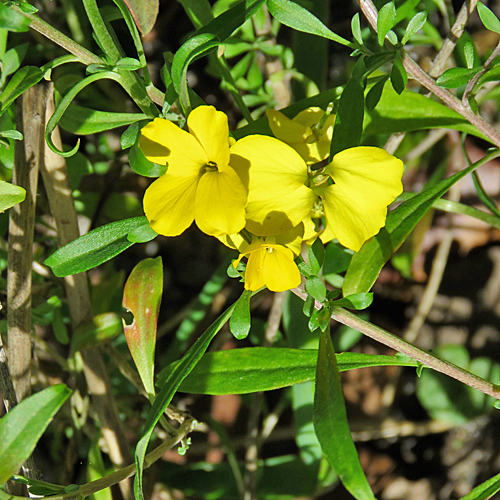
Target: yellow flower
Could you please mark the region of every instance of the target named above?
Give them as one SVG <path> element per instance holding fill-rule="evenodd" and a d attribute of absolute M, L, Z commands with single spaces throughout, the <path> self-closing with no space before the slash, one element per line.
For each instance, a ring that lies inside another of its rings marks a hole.
<path fill-rule="evenodd" d="M 231 147 L 231 163 L 249 189 L 247 205 L 247 229 L 254 234 L 261 236 L 276 235 L 288 230 L 310 217 L 325 217 L 329 229 L 344 247 L 358 251 L 366 240 L 375 235 L 385 223 L 387 208 L 402 191 L 403 162 L 381 149 L 374 147 L 357 147 L 345 150 L 335 155 L 331 163 L 324 168 L 309 172 L 306 163 L 292 148 L 273 138 L 261 136 L 247 136 Z"/>
<path fill-rule="evenodd" d="M 276 292 L 284 291 L 298 286 L 301 281 L 300 271 L 294 261 L 294 254 L 290 249 L 282 245 L 270 242 L 266 239 L 262 240 L 257 240 L 251 243 L 233 264 L 235 268 L 239 262 L 244 256 L 248 256 L 248 260 L 245 273 L 245 289 L 255 291 L 265 286 L 270 290 Z"/>
<path fill-rule="evenodd" d="M 200 230 L 210 235 L 217 235 L 238 233 L 245 225 L 245 205 L 247 197 L 247 190 L 240 178 L 230 164 L 230 146 L 227 116 L 212 106 L 200 106 L 192 111 L 187 120 L 189 132 L 183 130 L 167 120 L 159 118 L 148 124 L 141 130 L 140 148 L 148 160 L 158 164 L 168 165 L 167 172 L 151 184 L 144 195 L 144 209 L 151 226 L 157 233 L 167 236 L 179 235 L 195 221 Z"/>
<path fill-rule="evenodd" d="M 335 119 L 335 115 L 328 115 L 325 120 L 325 113 L 321 108 L 315 107 L 311 107 L 302 111 L 292 119 L 290 119 L 280 112 L 275 110 L 267 110 L 266 113 L 270 127 L 275 137 L 288 144 L 299 153 L 308 164 L 317 163 L 329 157 Z"/>

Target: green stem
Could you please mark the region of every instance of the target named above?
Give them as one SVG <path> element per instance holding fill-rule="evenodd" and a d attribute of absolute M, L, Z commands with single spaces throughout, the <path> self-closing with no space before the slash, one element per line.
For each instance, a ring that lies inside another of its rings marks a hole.
<path fill-rule="evenodd" d="M 102 64 L 104 63 L 103 59 L 99 57 L 59 31 L 46 22 L 35 15 L 22 11 L 19 7 L 11 3 L 10 8 L 14 11 L 26 17 L 31 20 L 30 28 L 36 31 L 52 41 L 59 46 L 78 57 L 81 62 L 86 65 L 95 64 Z"/>
<path fill-rule="evenodd" d="M 120 50 L 116 45 L 100 13 L 99 9 L 95 0 L 83 0 L 83 4 L 88 17 L 97 39 L 109 62 L 114 65 L 122 56 Z"/>
<path fill-rule="evenodd" d="M 13 3 L 10 8 L 14 11 L 28 18 L 31 22 L 30 27 L 50 40 L 59 46 L 77 57 L 80 62 L 86 65 L 95 64 L 105 64 L 104 60 L 92 52 L 88 50 L 50 25 L 45 21 L 32 14 L 27 13 L 23 11 Z M 152 105 L 151 101 L 160 106 L 163 104 L 165 94 L 151 84 L 145 89 L 143 84 L 137 85 L 137 79 L 129 75 L 127 84 L 127 91 L 135 92 L 131 96 L 143 112 L 154 117 L 158 115 L 158 110 Z M 136 90 L 140 91 L 141 95 L 133 96 L 137 94 Z"/>
<path fill-rule="evenodd" d="M 97 480 L 91 482 L 80 486 L 74 491 L 50 496 L 50 500 L 80 500 L 89 496 L 97 492 L 108 488 L 127 478 L 134 476 L 136 472 L 136 465 L 132 464 Z M 177 430 L 175 435 L 165 441 L 145 457 L 144 468 L 148 468 L 163 456 L 165 452 L 171 449 L 183 440 L 196 426 L 196 421 L 192 419 L 187 419 Z M 11 496 L 0 489 L 0 500 L 27 500 L 24 497 Z"/>
<path fill-rule="evenodd" d="M 463 383 L 497 399 L 500 399 L 500 387 L 449 362 L 441 359 L 417 347 L 395 335 L 369 322 L 364 320 L 347 310 L 337 306 L 332 306 L 331 313 L 331 318 L 338 322 L 350 327 L 379 342 L 397 351 L 407 355 L 420 362 L 426 366 L 451 377 Z M 307 299 L 308 294 L 299 287 L 291 291 L 303 300 Z M 320 309 L 323 305 L 316 301 L 315 308 Z"/>

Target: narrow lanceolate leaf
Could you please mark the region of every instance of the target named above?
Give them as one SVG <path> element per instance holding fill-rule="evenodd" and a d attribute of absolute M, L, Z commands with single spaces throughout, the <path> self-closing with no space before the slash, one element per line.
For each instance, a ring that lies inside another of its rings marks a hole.
<path fill-rule="evenodd" d="M 457 88 L 468 83 L 474 75 L 483 69 L 482 67 L 478 67 L 473 69 L 463 68 L 452 68 L 446 71 L 436 80 L 436 84 L 442 87 L 447 88 Z"/>
<path fill-rule="evenodd" d="M 236 303 L 233 313 L 230 320 L 230 330 L 237 340 L 241 340 L 247 337 L 250 331 L 251 325 L 250 303 L 250 299 L 252 295 L 252 291 L 248 290 L 244 290 L 242 294 Z"/>
<path fill-rule="evenodd" d="M 404 45 L 423 27 L 427 19 L 427 12 L 423 11 L 416 14 L 409 22 L 402 39 L 401 43 Z"/>
<path fill-rule="evenodd" d="M 142 225 L 149 224 L 147 218 L 143 216 L 115 222 L 98 228 L 77 239 L 54 252 L 45 262 L 52 270 L 56 276 L 61 277 L 86 271 L 103 263 L 109 260 L 134 244 L 126 238 L 129 232 Z"/>
<path fill-rule="evenodd" d="M 493 497 L 494 494 L 500 491 L 500 474 L 498 474 L 483 483 L 475 488 L 469 493 L 461 498 L 460 500 L 487 500 Z"/>
<path fill-rule="evenodd" d="M 351 46 L 351 43 L 330 30 L 314 15 L 300 5 L 290 0 L 267 0 L 267 6 L 271 15 L 281 23 L 297 31 L 304 32 L 326 38 L 346 46 Z"/>
<path fill-rule="evenodd" d="M 325 331 L 321 333 L 318 355 L 313 415 L 315 431 L 322 448 L 324 454 L 338 475 L 346 489 L 358 500 L 376 500 L 361 466 L 357 452 L 350 433 L 339 372 L 329 330 Z"/>
<path fill-rule="evenodd" d="M 21 187 L 4 181 L 0 181 L 0 212 L 2 212 L 23 201 L 24 201 L 26 195 L 26 191 Z"/>
<path fill-rule="evenodd" d="M 43 77 L 44 73 L 40 68 L 32 66 L 24 66 L 15 73 L 10 79 L 7 85 L 0 96 L 0 114 L 4 112 L 17 97 L 40 81 Z"/>
<path fill-rule="evenodd" d="M 191 107 L 189 96 L 187 80 L 187 70 L 190 63 L 196 58 L 200 57 L 216 47 L 221 43 L 220 39 L 215 35 L 211 33 L 201 33 L 194 36 L 180 47 L 173 59 L 172 64 L 171 74 L 174 87 L 179 96 L 181 104 L 187 115 Z"/>
<path fill-rule="evenodd" d="M 500 21 L 491 9 L 490 9 L 483 3 L 480 0 L 477 4 L 477 8 L 479 16 L 484 26 L 489 30 L 500 34 Z"/>
<path fill-rule="evenodd" d="M 379 14 L 377 20 L 377 33 L 379 45 L 383 46 L 385 38 L 387 34 L 394 26 L 396 22 L 396 9 L 394 4 L 395 3 L 391 1 L 380 8 Z"/>
<path fill-rule="evenodd" d="M 75 104 L 71 104 L 65 112 L 59 123 L 62 128 L 75 134 L 82 135 L 86 135 L 96 133 L 134 123 L 149 118 L 141 113 L 123 113 L 105 112 L 79 106 Z"/>
<path fill-rule="evenodd" d="M 137 26 L 143 35 L 145 35 L 150 32 L 154 25 L 158 15 L 159 5 L 159 0 L 124 0 L 124 1 L 131 13 Z"/>
<path fill-rule="evenodd" d="M 154 358 L 157 326 L 157 322 L 163 289 L 163 270 L 161 256 L 154 259 L 145 259 L 134 267 L 125 285 L 122 306 L 134 314 L 134 320 L 131 325 L 124 324 L 123 327 L 128 346 L 146 391 L 150 397 L 154 398 Z"/>
<path fill-rule="evenodd" d="M 497 150 L 472 165 L 429 188 L 405 202 L 387 215 L 386 224 L 377 235 L 366 242 L 358 253 L 354 255 L 345 277 L 343 287 L 344 296 L 357 293 L 368 292 L 375 282 L 383 266 L 404 241 L 420 220 L 434 203 L 458 181 L 484 163 L 500 155 Z"/>
<path fill-rule="evenodd" d="M 32 453 L 38 441 L 56 413 L 70 395 L 72 391 L 64 384 L 60 384 L 48 388 L 24 400 L 11 411 L 0 419 L 0 485 L 4 484 L 22 465 Z"/>
<path fill-rule="evenodd" d="M 294 385 L 315 379 L 318 349 L 302 349 L 280 348 L 250 347 L 212 352 L 204 354 L 200 361 L 180 385 L 179 391 L 188 393 L 217 395 L 232 394 L 243 394 L 277 389 Z M 394 356 L 374 355 L 347 352 L 336 355 L 339 372 L 374 366 L 416 366 L 417 362 L 411 359 L 400 359 Z M 158 374 L 156 386 L 162 387 L 177 364 L 177 362 L 166 367 Z"/>
<path fill-rule="evenodd" d="M 137 445 L 135 454 L 135 458 L 137 473 L 134 480 L 134 491 L 136 500 L 144 500 L 142 481 L 142 477 L 145 457 L 148 445 L 155 426 L 160 418 L 184 379 L 190 373 L 206 351 L 211 341 L 229 319 L 234 309 L 234 304 L 220 315 L 192 346 L 175 367 L 157 396 L 147 418 L 143 431 L 144 433 Z"/>

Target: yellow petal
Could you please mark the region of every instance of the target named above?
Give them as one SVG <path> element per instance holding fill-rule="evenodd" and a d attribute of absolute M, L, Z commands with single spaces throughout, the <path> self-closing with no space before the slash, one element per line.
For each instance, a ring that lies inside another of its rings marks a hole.
<path fill-rule="evenodd" d="M 302 158 L 291 147 L 272 137 L 252 135 L 239 140 L 230 150 L 230 165 L 237 171 L 245 186 L 248 186 L 247 217 L 248 221 L 247 226 L 250 231 L 257 235 L 273 235 L 286 231 L 299 224 L 309 211 L 314 201 L 314 193 L 305 184 L 308 179 L 307 166 Z"/>
<path fill-rule="evenodd" d="M 194 136 L 183 130 L 169 121 L 161 118 L 155 118 L 154 121 L 146 125 L 141 131 L 139 146 L 141 150 L 149 161 L 163 165 L 169 164 L 170 174 L 190 176 L 198 172 L 200 168 L 207 164 L 208 160 L 206 153 Z"/>
<path fill-rule="evenodd" d="M 293 121 L 307 127 L 313 127 L 320 122 L 323 117 L 325 113 L 321 108 L 317 107 L 310 107 L 305 109 L 296 115 L 293 119 Z"/>
<path fill-rule="evenodd" d="M 198 183 L 195 206 L 195 221 L 199 228 L 207 234 L 217 236 L 224 234 L 231 234 L 238 233 L 245 225 L 245 207 L 247 192 L 236 172 L 231 167 L 223 171 L 205 172 Z"/>
<path fill-rule="evenodd" d="M 228 117 L 222 112 L 218 111 L 212 106 L 199 106 L 190 113 L 187 120 L 187 124 L 191 134 L 195 137 L 204 149 L 209 160 L 215 163 L 219 170 L 223 170 L 227 167 L 229 160 L 229 140 Z"/>
<path fill-rule="evenodd" d="M 294 257 L 292 251 L 287 248 L 275 246 L 268 249 L 264 258 L 263 270 L 265 283 L 269 290 L 276 292 L 284 291 L 298 286 L 301 281 L 300 271 L 294 261 Z"/>
<path fill-rule="evenodd" d="M 305 224 L 301 223 L 290 230 L 276 236 L 275 239 L 276 244 L 278 244 L 288 248 L 296 255 L 300 254 L 302 247 L 302 243 L 304 235 L 304 225 Z M 270 240 L 266 237 L 266 241 Z"/>
<path fill-rule="evenodd" d="M 264 279 L 264 275 L 263 271 L 264 267 L 264 261 L 267 252 L 266 248 L 262 248 L 250 254 L 247 264 L 245 274 L 245 289 L 254 291 L 258 290 L 266 285 Z"/>
<path fill-rule="evenodd" d="M 266 110 L 266 113 L 271 130 L 276 138 L 289 144 L 292 143 L 299 143 L 305 140 L 312 132 L 310 128 L 288 118 L 282 113 L 276 110 Z"/>
<path fill-rule="evenodd" d="M 194 219 L 195 209 L 195 197 L 198 180 L 198 176 L 186 177 L 171 176 L 168 172 L 154 181 L 146 191 L 144 198 L 144 210 L 152 228 L 158 233 L 167 236 L 177 236 L 190 226 Z"/>
<path fill-rule="evenodd" d="M 290 230 L 298 225 L 309 213 L 314 204 L 315 196 L 312 190 L 304 185 L 301 186 L 293 192 L 283 195 L 278 194 L 278 185 L 269 185 L 269 198 L 259 199 L 252 198 L 252 191 L 250 187 L 249 198 L 247 205 L 247 223 L 246 227 L 251 233 L 261 236 L 278 235 Z"/>
<path fill-rule="evenodd" d="M 321 195 L 323 199 L 326 218 L 330 228 L 341 244 L 355 251 L 359 250 L 365 241 L 376 234 L 385 223 L 387 208 L 402 191 L 401 179 L 403 171 L 403 162 L 379 148 L 371 147 L 356 147 L 338 153 L 326 168 L 327 173 L 334 179 L 335 184 L 327 187 Z"/>
<path fill-rule="evenodd" d="M 227 234 L 216 236 L 217 239 L 226 246 L 232 249 L 238 250 L 241 253 L 248 245 L 247 241 L 239 233 L 229 235 Z"/>

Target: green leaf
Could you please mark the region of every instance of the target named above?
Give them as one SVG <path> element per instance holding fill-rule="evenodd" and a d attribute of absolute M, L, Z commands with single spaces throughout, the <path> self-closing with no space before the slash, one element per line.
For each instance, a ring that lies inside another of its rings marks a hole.
<path fill-rule="evenodd" d="M 452 68 L 447 70 L 436 80 L 436 84 L 442 87 L 447 88 L 457 88 L 468 83 L 472 78 L 475 74 L 482 70 L 482 67 L 472 68 L 474 69 L 462 68 Z"/>
<path fill-rule="evenodd" d="M 1 75 L 3 83 L 5 81 L 6 77 L 13 73 L 20 67 L 21 63 L 25 56 L 29 45 L 28 42 L 24 44 L 18 45 L 7 51 L 4 55 L 1 61 L 3 66 L 2 75 Z"/>
<path fill-rule="evenodd" d="M 28 31 L 31 21 L 26 17 L 10 8 L 6 5 L 0 2 L 0 29 L 5 29 L 9 31 L 16 32 L 23 32 Z"/>
<path fill-rule="evenodd" d="M 496 33 L 500 34 L 500 21 L 491 9 L 490 9 L 483 3 L 480 0 L 477 4 L 477 10 L 480 18 L 483 24 L 487 29 Z"/>
<path fill-rule="evenodd" d="M 354 255 L 344 280 L 343 290 L 344 296 L 362 292 L 368 292 L 377 278 L 383 266 L 404 241 L 419 221 L 434 203 L 457 182 L 485 162 L 499 155 L 497 150 L 467 168 L 443 180 L 402 204 L 387 215 L 386 224 L 377 235 L 366 242 L 360 250 Z"/>
<path fill-rule="evenodd" d="M 48 121 L 45 132 L 45 137 L 47 144 L 52 151 L 64 157 L 69 157 L 74 155 L 78 150 L 80 142 L 79 138 L 77 143 L 70 151 L 59 151 L 52 141 L 52 134 L 62 117 L 80 91 L 89 85 L 99 80 L 106 79 L 110 79 L 122 84 L 122 76 L 112 71 L 103 71 L 88 76 L 77 82 L 64 96 L 57 105 L 53 114 Z"/>
<path fill-rule="evenodd" d="M 25 189 L 19 186 L 0 180 L 0 212 L 3 212 L 8 209 L 15 205 L 24 201 L 26 194 Z"/>
<path fill-rule="evenodd" d="M 79 106 L 75 104 L 71 104 L 64 113 L 59 123 L 63 129 L 78 135 L 88 135 L 132 124 L 148 118 L 147 116 L 141 113 L 123 113 L 105 112 Z"/>
<path fill-rule="evenodd" d="M 466 63 L 466 67 L 469 69 L 473 68 L 475 64 L 475 57 L 476 51 L 473 43 L 472 40 L 467 40 L 464 44 L 463 48 L 464 56 Z"/>
<path fill-rule="evenodd" d="M 377 20 L 377 32 L 378 42 L 381 47 L 384 45 L 384 41 L 387 34 L 394 26 L 396 22 L 396 9 L 393 1 L 387 3 L 380 8 Z"/>
<path fill-rule="evenodd" d="M 157 324 L 163 289 L 163 269 L 161 256 L 154 259 L 144 259 L 134 267 L 125 284 L 122 306 L 134 315 L 134 320 L 131 325 L 124 324 L 123 328 L 129 349 L 146 391 L 153 401 L 155 395 L 154 384 L 154 360 Z"/>
<path fill-rule="evenodd" d="M 361 46 L 363 43 L 362 35 L 361 33 L 360 20 L 359 13 L 356 13 L 353 17 L 351 21 L 351 30 L 354 38 Z"/>
<path fill-rule="evenodd" d="M 212 324 L 197 340 L 183 357 L 173 370 L 158 394 L 150 411 L 144 425 L 143 435 L 136 446 L 135 458 L 137 473 L 134 480 L 134 492 L 136 500 L 144 500 L 142 488 L 142 477 L 145 457 L 148 445 L 155 426 L 173 397 L 182 382 L 193 369 L 199 361 L 207 349 L 211 341 L 229 319 L 236 305 L 232 305 L 215 320 Z"/>
<path fill-rule="evenodd" d="M 405 89 L 407 85 L 408 81 L 407 74 L 402 62 L 401 57 L 401 52 L 397 51 L 395 59 L 392 67 L 390 79 L 393 87 L 396 92 L 400 95 Z"/>
<path fill-rule="evenodd" d="M 347 308 L 349 309 L 362 310 L 370 306 L 373 301 L 373 293 L 356 293 L 342 298 L 331 303 L 333 305 Z"/>
<path fill-rule="evenodd" d="M 366 96 L 366 109 L 369 111 L 373 111 L 381 99 L 384 88 L 387 81 L 388 77 L 384 77 L 372 86 L 368 92 Z M 394 87 L 394 82 L 393 85 Z"/>
<path fill-rule="evenodd" d="M 0 114 L 4 112 L 17 97 L 36 84 L 43 78 L 44 73 L 40 68 L 33 66 L 24 66 L 15 73 L 10 79 L 6 87 L 0 95 Z"/>
<path fill-rule="evenodd" d="M 202 33 L 195 35 L 182 45 L 176 53 L 172 62 L 171 75 L 174 87 L 179 96 L 180 101 L 187 115 L 191 108 L 188 89 L 187 78 L 187 70 L 190 63 L 195 59 L 200 57 L 221 44 L 221 40 L 215 35 L 211 33 Z"/>
<path fill-rule="evenodd" d="M 56 413 L 71 394 L 71 390 L 64 384 L 59 384 L 48 388 L 23 400 L 8 413 L 0 419 L 0 474 L 0 485 L 5 483 L 21 466 L 31 455 L 38 441 Z"/>
<path fill-rule="evenodd" d="M 326 288 L 324 284 L 320 278 L 316 276 L 312 276 L 307 278 L 305 288 L 308 294 L 310 294 L 312 297 L 320 302 L 324 301 L 326 297 Z"/>
<path fill-rule="evenodd" d="M 213 20 L 213 14 L 211 6 L 208 0 L 178 0 L 186 12 L 186 13 L 195 27 L 196 29 L 200 28 L 208 23 Z"/>
<path fill-rule="evenodd" d="M 461 498 L 460 500 L 487 500 L 493 497 L 494 494 L 500 491 L 500 474 L 497 474 L 472 490 L 471 492 Z"/>
<path fill-rule="evenodd" d="M 330 159 L 339 152 L 349 148 L 359 146 L 363 129 L 364 109 L 364 86 L 362 80 L 353 76 L 349 81 L 345 87 L 340 98 L 336 115 L 330 154 Z M 361 59 L 356 65 L 364 62 Z"/>
<path fill-rule="evenodd" d="M 471 125 L 460 115 L 446 106 L 415 92 L 406 90 L 399 96 L 393 89 L 391 85 L 386 85 L 376 109 L 372 111 L 367 110 L 364 121 L 364 133 L 369 134 L 387 134 L 442 127 L 463 131 L 479 137 L 484 138 L 477 128 Z"/>
<path fill-rule="evenodd" d="M 106 313 L 95 316 L 90 322 L 86 322 L 78 326 L 72 334 L 70 351 L 71 355 L 77 351 L 90 347 L 93 347 L 107 340 L 109 340 L 123 333 L 123 322 L 121 316 L 115 313 Z"/>
<path fill-rule="evenodd" d="M 247 20 L 254 15 L 264 2 L 264 0 L 241 0 L 207 24 L 196 31 L 195 35 L 203 33 L 209 33 L 214 35 L 222 41 L 226 40 L 227 38 Z"/>
<path fill-rule="evenodd" d="M 251 325 L 250 303 L 250 299 L 252 295 L 252 291 L 248 290 L 244 290 L 241 296 L 237 301 L 229 324 L 231 332 L 237 340 L 241 340 L 247 337 L 250 331 Z"/>
<path fill-rule="evenodd" d="M 408 24 L 401 42 L 403 46 L 423 27 L 427 19 L 427 12 L 423 11 L 415 14 Z"/>
<path fill-rule="evenodd" d="M 156 238 L 158 235 L 151 227 L 149 223 L 140 226 L 130 231 L 127 236 L 128 241 L 134 243 L 143 243 L 148 242 Z"/>
<path fill-rule="evenodd" d="M 271 15 L 281 23 L 297 31 L 316 35 L 336 42 L 346 46 L 351 46 L 350 42 L 331 31 L 315 16 L 298 4 L 289 0 L 267 0 L 267 6 Z"/>
<path fill-rule="evenodd" d="M 15 130 L 3 130 L 5 131 L 0 131 L 0 137 L 15 140 L 23 140 L 23 136 L 19 131 Z"/>
<path fill-rule="evenodd" d="M 111 259 L 134 244 L 127 239 L 128 233 L 138 227 L 149 223 L 146 217 L 143 216 L 115 222 L 95 229 L 77 239 L 54 252 L 50 257 L 45 260 L 45 264 L 49 266 L 57 277 L 61 277 L 86 271 L 103 263 Z"/>
<path fill-rule="evenodd" d="M 131 148 L 129 152 L 129 163 L 131 168 L 137 173 L 143 176 L 150 177 L 158 177 L 164 174 L 167 170 L 167 166 L 161 165 L 156 164 L 149 161 L 145 156 L 141 150 L 139 146 L 139 136 L 134 144 Z"/>
<path fill-rule="evenodd" d="M 325 254 L 324 245 L 318 237 L 314 242 L 308 249 L 308 254 L 309 266 L 311 270 L 311 274 L 318 275 L 323 265 L 324 259 Z"/>
<path fill-rule="evenodd" d="M 155 24 L 159 9 L 159 0 L 124 0 L 125 3 L 130 11 L 137 26 L 143 35 L 149 33 Z"/>
<path fill-rule="evenodd" d="M 217 395 L 232 394 L 243 394 L 277 389 L 294 385 L 315 379 L 318 349 L 303 349 L 256 347 L 250 347 L 212 352 L 204 354 L 200 361 L 180 385 L 179 391 L 188 393 Z M 339 371 L 344 371 L 375 366 L 416 366 L 416 361 L 409 359 L 400 361 L 394 356 L 374 355 L 347 352 L 336 355 Z M 165 367 L 158 375 L 156 385 L 161 388 L 178 362 Z"/>
<path fill-rule="evenodd" d="M 325 257 L 325 261 L 323 269 L 323 274 L 325 275 L 344 272 L 347 269 L 351 260 L 353 255 L 353 251 L 345 248 L 337 242 L 330 242 L 326 248 Z"/>
<path fill-rule="evenodd" d="M 347 418 L 345 405 L 336 357 L 328 330 L 321 333 L 318 355 L 314 402 L 314 412 L 313 416 L 315 431 L 322 448 L 323 452 L 338 475 L 344 486 L 357 500 L 375 500 L 374 496 L 362 469 L 354 443 L 351 436 Z"/>
<path fill-rule="evenodd" d="M 118 60 L 116 64 L 115 63 L 115 68 L 127 71 L 135 71 L 141 68 L 142 66 L 141 62 L 137 59 L 128 57 L 121 58 L 123 59 Z"/>

